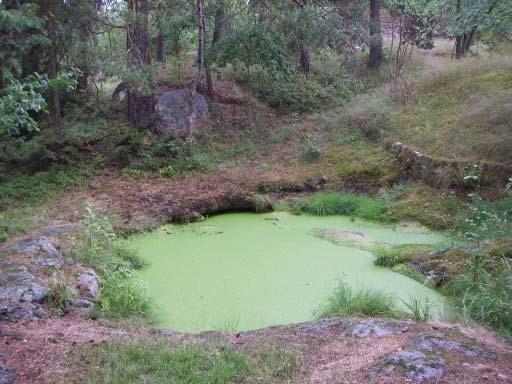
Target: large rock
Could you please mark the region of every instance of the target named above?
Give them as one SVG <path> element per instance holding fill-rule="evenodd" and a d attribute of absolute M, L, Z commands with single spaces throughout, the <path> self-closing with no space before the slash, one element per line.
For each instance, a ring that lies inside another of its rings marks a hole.
<path fill-rule="evenodd" d="M 11 384 L 15 382 L 16 376 L 15 372 L 13 369 L 3 365 L 0 365 L 0 384 Z"/>
<path fill-rule="evenodd" d="M 405 376 L 415 381 L 419 382 L 427 380 L 438 379 L 444 375 L 443 367 L 447 363 L 442 359 L 436 359 L 428 357 L 423 353 L 415 350 L 406 350 L 390 354 L 386 359 L 384 363 L 386 367 L 383 371 L 390 372 L 396 368 L 402 369 L 405 373 Z"/>
<path fill-rule="evenodd" d="M 97 275 L 94 270 L 90 269 L 86 269 L 77 277 L 77 281 L 76 288 L 81 292 L 84 297 L 91 299 L 96 299 L 99 294 L 99 279 Z"/>
<path fill-rule="evenodd" d="M 42 236 L 38 236 L 34 237 L 29 237 L 16 241 L 11 248 L 14 252 L 37 256 L 36 264 L 41 267 L 46 267 L 60 269 L 62 265 L 62 255 L 56 248 L 52 241 L 46 237 Z"/>
<path fill-rule="evenodd" d="M 4 302 L 39 303 L 45 300 L 49 291 L 45 286 L 41 285 L 38 279 L 34 275 L 23 273 L 9 273 L 4 281 L 0 282 L 0 301 Z"/>
<path fill-rule="evenodd" d="M 191 91 L 187 88 L 179 90 L 164 93 L 158 97 L 156 108 L 156 113 L 158 117 L 158 130 L 163 133 L 168 132 L 184 132 L 188 134 L 188 130 L 194 130 L 198 123 L 208 117 L 208 107 L 206 101 L 200 94 L 196 93 L 193 102 L 190 104 L 191 96 Z"/>
<path fill-rule="evenodd" d="M 39 305 L 27 304 L 3 305 L 0 304 L 0 321 L 17 322 L 15 321 L 28 320 L 34 318 L 45 318 L 49 315 L 43 307 Z"/>

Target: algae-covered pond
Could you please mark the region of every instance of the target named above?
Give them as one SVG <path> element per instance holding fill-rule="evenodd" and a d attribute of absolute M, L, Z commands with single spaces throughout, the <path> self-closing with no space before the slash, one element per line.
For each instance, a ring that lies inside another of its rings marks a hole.
<path fill-rule="evenodd" d="M 336 231 L 372 242 L 383 242 L 391 244 L 434 243 L 444 240 L 441 235 L 418 230 L 404 229 L 357 221 L 344 217 L 295 216 L 284 213 L 259 214 L 243 213 L 232 213 L 212 217 L 201 223 L 165 226 L 154 232 L 131 240 L 132 244 L 150 264 L 140 274 L 140 278 L 146 282 L 159 312 L 159 326 L 182 331 L 222 330 L 229 331 L 255 329 L 272 325 L 312 320 L 314 310 L 324 302 L 340 279 L 355 287 L 370 287 L 389 292 L 398 299 L 408 300 L 412 296 L 429 300 L 437 308 L 442 308 L 443 299 L 440 295 L 408 277 L 373 265 L 374 255 L 352 244 L 341 246 L 314 236 L 311 231 L 320 228 Z"/>

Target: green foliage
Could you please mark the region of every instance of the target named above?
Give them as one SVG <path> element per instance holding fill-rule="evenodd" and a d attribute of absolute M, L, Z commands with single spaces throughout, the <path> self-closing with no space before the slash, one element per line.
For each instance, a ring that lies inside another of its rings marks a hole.
<path fill-rule="evenodd" d="M 423 301 L 417 297 L 410 296 L 409 301 L 401 300 L 406 307 L 412 315 L 414 320 L 420 322 L 425 322 L 431 320 L 431 304 L 427 297 Z"/>
<path fill-rule="evenodd" d="M 106 249 L 110 249 L 116 237 L 110 219 L 106 216 L 101 216 L 96 212 L 95 208 L 91 203 L 87 202 L 85 208 L 85 215 L 82 221 L 82 227 L 85 234 L 85 254 L 88 259 L 96 259 Z"/>
<path fill-rule="evenodd" d="M 247 82 L 247 86 L 260 98 L 273 107 L 286 112 L 315 112 L 331 106 L 338 105 L 348 100 L 354 95 L 361 90 L 361 85 L 354 77 L 347 75 L 340 75 L 333 84 L 322 84 L 321 79 L 317 79 L 313 77 L 303 77 L 297 73 L 293 73 L 289 76 L 278 79 L 275 79 L 263 71 L 259 71 L 248 79 L 241 78 Z"/>
<path fill-rule="evenodd" d="M 290 70 L 290 66 L 285 55 L 286 50 L 284 42 L 255 23 L 237 30 L 225 37 L 219 45 L 217 57 L 211 59 L 218 61 L 220 65 L 226 65 L 227 62 L 236 65 L 242 64 L 247 74 L 253 66 L 257 66 L 268 74 L 272 80 L 282 79 L 287 77 Z"/>
<path fill-rule="evenodd" d="M 316 314 L 316 318 L 324 318 L 340 316 L 349 316 L 353 315 L 391 317 L 396 316 L 396 312 L 395 303 L 392 296 L 381 291 L 366 288 L 360 289 L 355 289 L 351 287 L 344 282 L 340 281 L 334 291 L 329 297 L 324 305 L 320 307 Z"/>
<path fill-rule="evenodd" d="M 10 76 L 7 87 L 3 90 L 3 94 L 0 98 L 0 134 L 4 132 L 12 136 L 17 136 L 23 133 L 36 131 L 40 130 L 37 123 L 32 117 L 30 113 L 47 112 L 47 104 L 41 93 L 49 89 L 62 90 L 72 89 L 76 83 L 73 72 L 61 74 L 54 79 L 49 79 L 47 75 L 40 75 L 36 73 L 30 77 L 21 82 Z"/>
<path fill-rule="evenodd" d="M 143 382 L 158 384 L 170 383 L 191 384 L 229 384 L 235 382 L 242 382 L 247 375 L 249 364 L 246 356 L 228 347 L 224 347 L 217 350 L 200 348 L 194 346 L 174 347 L 163 341 L 157 345 L 130 343 L 106 343 L 100 344 L 87 352 L 85 358 L 88 366 L 87 383 L 136 384 Z"/>
<path fill-rule="evenodd" d="M 363 219 L 375 221 L 382 221 L 386 208 L 385 203 L 379 199 L 374 199 L 361 195 L 346 193 L 327 192 L 314 195 L 308 201 L 304 211 L 308 213 L 321 216 L 332 215 L 346 215 Z"/>

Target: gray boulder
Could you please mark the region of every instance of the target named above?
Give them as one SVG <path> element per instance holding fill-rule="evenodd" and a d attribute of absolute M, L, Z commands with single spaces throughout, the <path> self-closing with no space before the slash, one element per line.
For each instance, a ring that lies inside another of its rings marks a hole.
<path fill-rule="evenodd" d="M 37 256 L 36 264 L 41 267 L 48 267 L 57 269 L 61 268 L 63 262 L 62 254 L 57 250 L 55 246 L 47 237 L 40 236 L 38 237 L 29 237 L 16 241 L 11 248 L 14 251 L 20 253 Z"/>
<path fill-rule="evenodd" d="M 24 273 L 11 273 L 6 276 L 6 280 L 0 283 L 0 301 L 6 302 L 39 303 L 45 300 L 49 291 L 45 286 L 41 285 L 38 279 L 32 275 Z"/>
<path fill-rule="evenodd" d="M 0 365 L 0 384 L 10 384 L 14 383 L 16 378 L 16 374 L 14 370 L 13 369 L 3 365 Z"/>
<path fill-rule="evenodd" d="M 192 105 L 190 105 L 191 91 L 187 88 L 179 90 L 166 92 L 158 97 L 156 107 L 156 113 L 158 117 L 158 130 L 160 133 L 173 132 L 182 132 L 189 133 L 188 129 L 193 130 L 201 120 L 208 118 L 208 106 L 205 100 L 200 94 L 196 93 Z"/>
<path fill-rule="evenodd" d="M 0 321 L 17 322 L 15 321 L 28 320 L 34 318 L 45 318 L 49 315 L 42 307 L 38 305 L 21 304 L 19 305 L 0 305 Z"/>
<path fill-rule="evenodd" d="M 91 299 L 96 299 L 99 294 L 99 279 L 95 271 L 91 269 L 85 269 L 77 278 L 76 288 L 81 292 L 84 297 Z"/>
<path fill-rule="evenodd" d="M 387 357 L 384 363 L 387 367 L 383 370 L 389 372 L 397 368 L 403 369 L 408 378 L 418 382 L 442 377 L 444 373 L 443 367 L 447 363 L 442 359 L 433 359 L 426 357 L 425 353 L 413 350 L 407 350 L 393 353 Z"/>

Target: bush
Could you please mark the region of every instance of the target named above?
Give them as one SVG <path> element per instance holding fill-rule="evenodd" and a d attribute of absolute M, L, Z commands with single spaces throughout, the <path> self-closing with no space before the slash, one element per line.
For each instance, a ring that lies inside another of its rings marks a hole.
<path fill-rule="evenodd" d="M 329 297 L 326 304 L 320 307 L 316 314 L 316 318 L 325 318 L 341 316 L 361 315 L 364 316 L 389 316 L 393 317 L 397 314 L 393 297 L 386 293 L 367 288 L 355 290 L 341 280 L 334 291 Z"/>
<path fill-rule="evenodd" d="M 382 221 L 386 209 L 385 202 L 379 199 L 373 199 L 365 196 L 354 194 L 330 192 L 316 194 L 309 199 L 304 210 L 308 213 L 321 216 L 332 215 L 346 215 L 374 221 Z"/>
<path fill-rule="evenodd" d="M 52 280 L 49 285 L 48 299 L 48 303 L 53 313 L 54 313 L 60 316 L 64 315 L 72 305 L 72 301 L 73 293 L 68 286 L 65 281 L 57 280 Z"/>
<path fill-rule="evenodd" d="M 384 267 L 391 268 L 403 262 L 402 255 L 399 249 L 391 246 L 379 244 L 372 248 L 372 252 L 376 258 L 375 259 L 374 264 L 380 266 Z"/>

